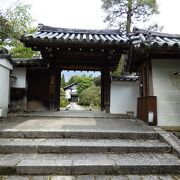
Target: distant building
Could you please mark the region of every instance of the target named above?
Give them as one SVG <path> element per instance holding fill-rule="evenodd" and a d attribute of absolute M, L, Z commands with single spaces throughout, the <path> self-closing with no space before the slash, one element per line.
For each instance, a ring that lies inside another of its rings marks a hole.
<path fill-rule="evenodd" d="M 77 102 L 78 101 L 77 86 L 77 82 L 75 82 L 71 84 L 65 87 L 64 86 L 65 94 L 65 98 L 69 100 L 71 102 Z"/>

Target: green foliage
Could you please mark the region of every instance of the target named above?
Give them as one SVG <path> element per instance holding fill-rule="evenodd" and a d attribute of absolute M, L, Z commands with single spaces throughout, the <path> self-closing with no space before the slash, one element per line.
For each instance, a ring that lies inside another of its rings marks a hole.
<path fill-rule="evenodd" d="M 77 82 L 77 87 L 78 95 L 85 89 L 93 85 L 94 85 L 94 80 L 92 76 L 91 75 L 89 76 L 84 75 L 80 76 L 72 76 L 66 84 L 67 85 L 69 85 L 75 82 Z"/>
<path fill-rule="evenodd" d="M 33 20 L 31 15 L 30 12 L 30 5 L 18 3 L 18 4 L 10 8 L 9 8 L 2 13 L 2 9 L 1 11 L 0 18 L 0 46 L 3 47 L 7 46 L 10 50 L 10 52 L 14 58 L 32 58 L 32 56 L 37 56 L 40 54 L 37 52 L 33 52 L 30 48 L 26 48 L 19 40 L 22 35 L 26 32 L 27 33 L 31 33 L 37 30 L 34 28 L 30 28 Z"/>
<path fill-rule="evenodd" d="M 131 25 L 138 21 L 142 21 L 144 22 L 148 20 L 149 20 L 150 17 L 155 14 L 158 14 L 158 9 L 157 0 L 102 0 L 103 6 L 102 4 L 102 9 L 106 12 L 107 16 L 106 15 L 105 21 L 109 22 L 109 25 L 112 26 L 116 26 L 120 27 L 121 30 L 127 33 L 129 33 L 131 29 Z"/>
<path fill-rule="evenodd" d="M 99 77 L 94 77 L 93 80 L 95 85 L 97 86 L 101 86 L 101 76 L 97 76 Z"/>
<path fill-rule="evenodd" d="M 8 38 L 10 37 L 11 31 L 11 26 L 8 20 L 1 14 L 0 15 L 0 45 Z"/>
<path fill-rule="evenodd" d="M 112 76 L 121 76 L 124 71 L 125 61 L 125 57 L 123 54 L 120 59 L 119 63 L 116 70 L 112 72 L 111 73 Z"/>
<path fill-rule="evenodd" d="M 32 17 L 30 13 L 30 7 L 29 5 L 19 4 L 18 5 L 12 8 L 7 9 L 2 15 L 1 13 L 1 22 L 0 26 L 4 29 L 0 31 L 0 35 L 1 43 L 6 43 L 4 44 L 12 45 L 12 44 L 14 40 L 18 40 L 20 37 L 20 36 L 24 34 L 30 26 L 32 22 Z M 8 41 L 5 40 L 9 39 L 8 40 Z"/>
<path fill-rule="evenodd" d="M 60 91 L 60 107 L 66 107 L 69 103 L 67 99 L 65 97 L 65 92 L 63 88 L 61 88 Z"/>
<path fill-rule="evenodd" d="M 65 78 L 64 74 L 62 74 L 61 79 L 61 88 L 64 88 L 66 85 Z"/>
<path fill-rule="evenodd" d="M 79 104 L 81 105 L 85 105 L 89 106 L 90 105 L 94 107 L 94 106 L 96 107 L 100 107 L 100 103 L 101 99 L 100 100 L 101 94 L 100 87 L 94 85 L 92 86 L 87 88 L 82 91 L 79 96 Z"/>
<path fill-rule="evenodd" d="M 10 51 L 10 52 L 12 56 L 12 57 L 17 58 L 31 58 L 36 55 L 38 56 L 39 55 L 38 52 L 32 51 L 31 48 L 27 48 L 23 45 L 24 44 L 18 41 L 15 41 L 11 50 Z"/>
<path fill-rule="evenodd" d="M 77 89 L 78 95 L 80 95 L 82 91 L 94 85 L 94 82 L 92 76 L 89 76 L 83 75 L 81 76 L 77 76 L 76 75 L 75 80 L 77 83 Z"/>

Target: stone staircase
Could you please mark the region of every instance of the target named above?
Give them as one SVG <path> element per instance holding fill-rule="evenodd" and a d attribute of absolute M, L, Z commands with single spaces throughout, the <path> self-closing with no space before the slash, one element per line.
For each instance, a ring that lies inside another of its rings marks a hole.
<path fill-rule="evenodd" d="M 53 175 L 66 176 L 72 176 L 76 179 L 80 177 L 83 179 L 99 179 L 119 179 L 132 176 L 135 175 L 140 178 L 148 176 L 155 179 L 162 177 L 176 179 L 180 179 L 180 161 L 178 157 L 172 153 L 172 147 L 156 132 L 133 132 L 131 131 L 123 132 L 99 129 L 86 131 L 74 130 L 58 130 L 54 131 L 50 130 L 0 130 L 0 175 L 31 176 L 43 176 L 47 175 L 49 177 Z M 152 176 L 148 174 L 155 174 Z"/>

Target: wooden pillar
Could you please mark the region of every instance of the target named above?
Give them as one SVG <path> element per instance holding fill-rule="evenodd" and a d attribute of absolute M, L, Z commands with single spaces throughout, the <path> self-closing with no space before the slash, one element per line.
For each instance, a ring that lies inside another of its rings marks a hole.
<path fill-rule="evenodd" d="M 60 103 L 60 81 L 61 73 L 59 69 L 53 64 L 51 64 L 50 71 L 51 71 L 50 76 L 50 110 L 55 111 L 59 111 Z"/>
<path fill-rule="evenodd" d="M 102 82 L 103 80 L 102 84 L 104 85 L 102 86 L 104 90 L 103 95 L 104 104 L 104 108 L 107 114 L 108 113 L 110 112 L 110 86 L 111 82 L 110 77 L 110 71 L 108 67 L 107 67 L 105 68 L 104 69 L 102 74 L 103 76 Z"/>
<path fill-rule="evenodd" d="M 104 111 L 105 110 L 104 101 L 104 71 L 101 71 L 101 111 Z"/>

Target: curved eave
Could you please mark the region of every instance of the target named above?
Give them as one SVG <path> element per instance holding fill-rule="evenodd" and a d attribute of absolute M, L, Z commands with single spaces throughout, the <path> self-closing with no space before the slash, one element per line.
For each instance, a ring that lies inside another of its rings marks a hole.
<path fill-rule="evenodd" d="M 94 47 L 99 46 L 108 46 L 117 47 L 125 49 L 128 48 L 129 43 L 127 42 L 129 41 L 118 41 L 120 42 L 114 41 L 96 41 L 98 42 L 92 41 L 74 41 L 69 39 L 67 40 L 58 39 L 40 38 L 26 37 L 22 37 L 20 41 L 24 43 L 26 47 L 43 46 L 48 46 L 46 47 L 53 46 L 57 47 L 60 46 L 90 46 Z"/>

